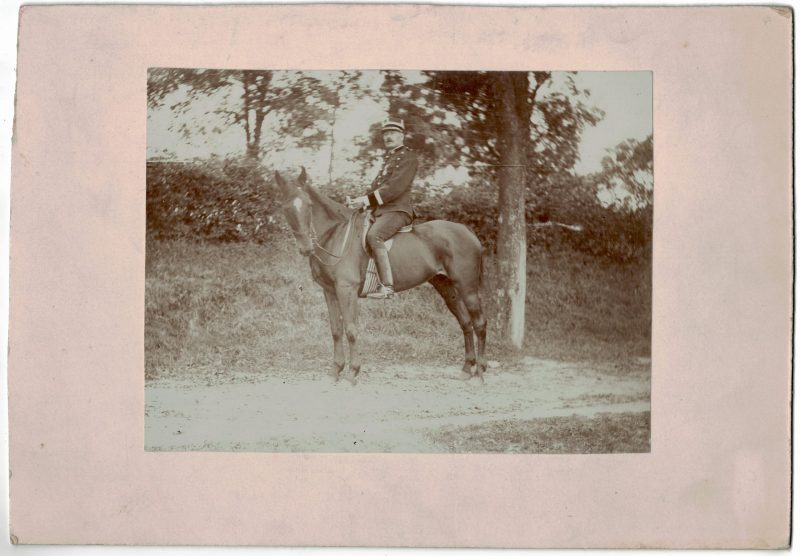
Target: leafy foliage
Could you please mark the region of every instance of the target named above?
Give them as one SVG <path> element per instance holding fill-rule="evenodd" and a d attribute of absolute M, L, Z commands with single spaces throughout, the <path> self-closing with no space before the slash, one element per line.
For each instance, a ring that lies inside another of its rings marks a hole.
<path fill-rule="evenodd" d="M 568 95 L 562 92 L 554 92 L 538 101 L 533 115 L 531 127 L 532 140 L 528 148 L 528 164 L 531 177 L 542 176 L 571 169 L 579 159 L 579 148 L 581 133 L 585 127 L 597 125 L 603 115 L 601 111 L 587 106 L 577 97 Z M 569 86 L 574 88 L 574 84 L 568 78 Z"/>
<path fill-rule="evenodd" d="M 508 127 L 500 109 L 504 104 L 502 74 L 508 74 L 519 99 L 515 112 L 521 124 L 527 125 L 528 144 L 524 146 L 531 184 L 535 176 L 571 168 L 577 160 L 580 134 L 586 126 L 594 125 L 604 116 L 601 110 L 587 106 L 588 96 L 576 88 L 571 74 L 559 74 L 557 78 L 550 72 L 505 72 L 433 71 L 423 72 L 427 80 L 421 84 L 408 82 L 400 71 L 384 71 L 383 93 L 389 101 L 389 115 L 405 120 L 408 131 L 406 143 L 420 154 L 422 167 L 427 168 L 450 164 L 468 167 L 473 175 L 491 172 L 496 180 L 496 170 L 502 162 L 501 131 Z M 372 156 L 380 147 L 380 126 L 377 122 L 373 127 L 369 142 L 363 145 L 362 154 Z"/>
<path fill-rule="evenodd" d="M 419 196 L 414 205 L 415 212 L 420 220 L 432 220 L 437 219 L 448 220 L 465 224 L 477 235 L 486 249 L 493 251 L 495 246 L 497 235 L 497 219 L 498 213 L 496 188 L 481 184 L 477 184 L 472 186 L 457 188 L 445 195 Z"/>
<path fill-rule="evenodd" d="M 268 170 L 246 158 L 225 160 L 219 159 L 191 163 L 149 162 L 147 170 L 147 234 L 160 239 L 185 239 L 218 242 L 267 242 L 283 224 Z M 597 198 L 590 180 L 564 173 L 550 178 L 548 191 L 562 191 L 549 196 L 530 196 L 526 204 L 527 238 L 530 249 L 543 248 L 550 252 L 560 250 L 577 251 L 608 262 L 625 263 L 648 260 L 651 254 L 652 232 L 652 209 L 629 210 L 622 206 L 604 206 Z M 414 205 L 419 221 L 442 219 L 463 223 L 475 232 L 489 253 L 496 252 L 498 211 L 496 186 L 491 182 L 475 179 L 471 185 L 456 188 L 445 194 L 428 194 L 422 189 L 414 189 Z M 321 191 L 339 202 L 353 192 L 351 184 L 320 184 Z M 555 222 L 582 225 L 581 233 L 546 224 Z"/>
<path fill-rule="evenodd" d="M 328 102 L 330 106 L 330 127 L 331 131 L 329 135 L 330 149 L 330 155 L 328 167 L 328 185 L 333 185 L 334 179 L 334 168 L 337 150 L 335 132 L 339 111 L 346 103 L 346 99 L 358 101 L 369 95 L 369 91 L 361 88 L 359 82 L 362 72 L 355 70 L 343 70 L 336 73 Z"/>
<path fill-rule="evenodd" d="M 530 197 L 525 206 L 527 241 L 530 249 L 544 249 L 550 252 L 560 250 L 581 252 L 603 261 L 617 263 L 645 262 L 651 256 L 652 230 L 652 210 L 630 211 L 602 205 L 585 179 L 562 173 L 561 180 L 551 179 L 550 186 L 564 191 L 554 195 L 555 200 Z M 496 187 L 488 183 L 477 183 L 472 186 L 457 188 L 445 195 L 419 196 L 414 208 L 421 220 L 443 219 L 463 223 L 474 231 L 488 252 L 496 252 L 498 211 Z M 558 226 L 556 222 L 581 226 L 583 231 L 577 232 Z"/>
<path fill-rule="evenodd" d="M 651 135 L 641 142 L 630 139 L 618 144 L 602 161 L 602 171 L 591 176 L 592 183 L 597 191 L 603 191 L 622 196 L 622 205 L 628 210 L 651 209 L 653 202 L 653 136 Z"/>
<path fill-rule="evenodd" d="M 405 120 L 409 131 L 406 141 L 421 157 L 414 203 L 421 219 L 441 218 L 461 222 L 472 228 L 491 251 L 496 251 L 500 210 L 497 196 L 510 177 L 500 170 L 509 138 L 507 116 L 511 113 L 524 130 L 524 148 L 519 152 L 526 171 L 514 174 L 513 181 L 524 182 L 526 236 L 531 246 L 547 249 L 569 248 L 608 261 L 624 262 L 649 258 L 652 229 L 653 156 L 652 136 L 641 142 L 630 140 L 618 144 L 603 161 L 603 170 L 588 177 L 575 176 L 570 170 L 577 160 L 581 132 L 602 119 L 603 113 L 590 105 L 589 92 L 578 90 L 571 73 L 430 71 L 416 74 L 384 70 L 381 93 L 388 102 L 390 115 Z M 243 158 L 227 160 L 214 159 L 186 164 L 156 162 L 148 164 L 148 233 L 160 237 L 199 239 L 215 241 L 264 241 L 283 220 L 275 213 L 268 173 L 254 161 L 270 150 L 285 149 L 288 144 L 317 151 L 326 140 L 331 150 L 327 182 L 322 189 L 340 201 L 364 188 L 334 177 L 336 143 L 332 132 L 341 107 L 375 93 L 362 88 L 360 71 L 310 72 L 157 68 L 148 71 L 148 103 L 153 107 L 166 105 L 177 114 L 210 100 L 209 109 L 246 133 L 246 149 Z M 454 187 L 445 194 L 428 190 L 419 183 L 446 165 L 468 169 L 472 185 Z M 202 119 L 175 118 L 185 134 L 213 134 L 218 130 Z M 380 124 L 376 122 L 362 148 L 363 161 L 374 161 L 380 145 Z M 585 231 L 577 233 L 547 224 L 558 222 L 580 225 Z M 515 103 L 511 112 L 503 109 L 505 98 Z"/>
<path fill-rule="evenodd" d="M 160 106 L 175 92 L 183 93 L 178 100 L 169 106 L 174 113 L 185 112 L 201 98 L 217 97 L 213 113 L 223 118 L 228 124 L 240 126 L 245 133 L 246 145 L 246 155 L 255 159 L 263 153 L 262 134 L 265 119 L 271 115 L 274 119 L 273 131 L 282 136 L 291 136 L 307 145 L 316 144 L 328 137 L 324 131 L 313 127 L 316 122 L 327 118 L 329 106 L 335 102 L 335 93 L 314 76 L 303 72 L 279 72 L 264 70 L 227 70 L 205 69 L 151 68 L 148 73 L 148 105 L 152 108 Z M 184 121 L 179 128 L 186 137 L 192 134 L 206 134 L 220 130 L 213 128 L 209 129 L 206 121 Z"/>
<path fill-rule="evenodd" d="M 605 114 L 601 111 L 588 105 L 588 95 L 576 88 L 572 74 L 560 74 L 556 77 L 552 72 L 510 72 L 513 86 L 519 91 L 516 111 L 523 124 L 528 123 L 527 167 L 530 174 L 529 186 L 533 177 L 571 168 L 577 160 L 580 134 L 585 127 L 597 124 Z M 496 168 L 501 162 L 499 131 L 507 124 L 502 120 L 500 108 L 504 100 L 498 72 L 425 72 L 430 80 L 425 84 L 437 93 L 433 98 L 438 104 L 449 108 L 460 119 L 460 126 L 452 131 L 460 137 L 459 162 L 480 168 Z"/>
<path fill-rule="evenodd" d="M 417 153 L 419 164 L 419 175 L 427 175 L 447 160 L 457 160 L 459 150 L 465 143 L 458 133 L 454 133 L 454 126 L 458 127 L 457 119 L 437 102 L 435 91 L 428 87 L 408 82 L 402 72 L 390 70 L 382 70 L 383 82 L 379 92 L 388 102 L 388 110 L 387 117 L 403 120 L 407 131 L 404 143 Z M 380 121 L 376 121 L 370 127 L 368 135 L 360 144 L 360 159 L 366 161 L 373 160 L 383 152 L 383 146 Z"/>
<path fill-rule="evenodd" d="M 226 160 L 216 159 L 193 163 L 149 162 L 147 166 L 147 231 L 149 236 L 159 239 L 188 239 L 212 241 L 248 241 L 265 242 L 281 224 L 276 216 L 277 204 L 274 192 L 264 168 L 247 158 Z"/>

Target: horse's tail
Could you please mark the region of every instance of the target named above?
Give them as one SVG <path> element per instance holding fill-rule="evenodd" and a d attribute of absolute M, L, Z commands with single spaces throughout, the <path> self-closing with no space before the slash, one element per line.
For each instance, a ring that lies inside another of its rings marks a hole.
<path fill-rule="evenodd" d="M 478 286 L 481 287 L 484 285 L 485 277 L 485 267 L 486 249 L 478 236 L 470 227 L 463 225 L 466 229 L 469 235 L 471 235 L 474 241 L 477 245 L 478 267 L 479 271 L 478 282 Z"/>

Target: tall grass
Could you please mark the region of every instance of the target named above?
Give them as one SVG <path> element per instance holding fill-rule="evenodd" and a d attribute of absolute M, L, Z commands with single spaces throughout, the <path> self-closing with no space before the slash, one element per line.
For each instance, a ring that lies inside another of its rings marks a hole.
<path fill-rule="evenodd" d="M 267 245 L 243 243 L 216 244 L 149 240 L 147 245 L 145 359 L 147 379 L 169 376 L 231 376 L 239 372 L 264 372 L 274 367 L 317 372 L 327 370 L 333 357 L 325 300 L 319 287 L 311 281 L 307 260 L 298 255 L 292 241 L 280 238 Z M 633 357 L 649 357 L 650 303 L 650 268 L 631 265 L 603 265 L 583 254 L 532 251 L 529 257 L 526 342 L 522 354 L 568 360 L 588 360 L 607 365 L 623 365 Z M 360 308 L 361 348 L 365 366 L 391 361 L 439 365 L 460 365 L 463 360 L 463 337 L 457 324 L 434 289 L 427 285 L 398 295 L 390 302 L 361 301 Z M 489 323 L 488 358 L 502 361 L 520 357 L 502 341 L 494 296 L 494 273 L 492 261 L 487 261 L 483 297 Z"/>
<path fill-rule="evenodd" d="M 549 252 L 533 249 L 528 254 L 525 349 L 538 356 L 562 359 L 584 359 L 613 364 L 624 369 L 631 358 L 650 357 L 651 313 L 651 265 L 643 263 L 616 264 L 604 262 L 586 254 L 568 250 Z"/>
<path fill-rule="evenodd" d="M 449 427 L 431 434 L 431 439 L 443 450 L 454 453 L 507 453 L 576 454 L 644 453 L 650 451 L 650 411 L 634 413 L 602 414 L 591 417 L 583 417 L 578 415 L 522 420 L 502 420 L 461 427 Z"/>

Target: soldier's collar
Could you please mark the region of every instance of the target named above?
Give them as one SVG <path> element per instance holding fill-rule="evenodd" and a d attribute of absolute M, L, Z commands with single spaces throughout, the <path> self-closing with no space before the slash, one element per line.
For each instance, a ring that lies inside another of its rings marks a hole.
<path fill-rule="evenodd" d="M 401 144 L 390 151 L 390 154 L 395 152 L 403 148 L 406 145 Z"/>

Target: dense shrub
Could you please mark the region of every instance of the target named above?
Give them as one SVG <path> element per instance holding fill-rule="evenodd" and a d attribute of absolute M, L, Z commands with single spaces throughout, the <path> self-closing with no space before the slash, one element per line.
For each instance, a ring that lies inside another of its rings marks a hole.
<path fill-rule="evenodd" d="M 540 199 L 530 198 L 526 205 L 526 219 L 528 223 L 528 246 L 551 250 L 568 248 L 611 262 L 622 263 L 647 260 L 651 254 L 652 230 L 652 208 L 635 211 L 603 206 L 595 199 L 573 197 L 559 203 L 549 199 L 545 203 Z M 489 251 L 495 251 L 498 220 L 497 194 L 495 188 L 488 186 L 458 187 L 446 195 L 420 197 L 414 206 L 418 216 L 422 220 L 442 219 L 460 222 L 470 227 Z M 576 232 L 554 224 L 555 222 L 582 226 L 582 231 Z"/>
<path fill-rule="evenodd" d="M 469 186 L 455 188 L 445 195 L 416 196 L 414 208 L 419 220 L 429 220 L 440 219 L 463 223 L 473 230 L 486 248 L 493 248 L 496 241 L 498 208 L 496 190 L 490 187 Z"/>
<path fill-rule="evenodd" d="M 156 239 L 197 239 L 215 241 L 267 241 L 279 224 L 275 214 L 276 208 L 275 192 L 266 171 L 262 165 L 245 159 L 212 159 L 194 162 L 147 161 L 147 233 Z"/>
<path fill-rule="evenodd" d="M 260 164 L 243 159 L 212 159 L 194 163 L 147 162 L 147 227 L 149 235 L 157 239 L 188 239 L 210 241 L 251 241 L 263 243 L 285 224 L 277 209 L 276 193 L 270 173 Z M 531 247 L 548 251 L 568 249 L 578 251 L 606 261 L 623 263 L 648 260 L 651 254 L 652 230 L 652 207 L 636 210 L 601 206 L 591 188 L 586 187 L 579 178 L 565 174 L 530 192 L 525 206 L 528 225 L 528 243 Z M 497 188 L 489 182 L 454 188 L 447 194 L 427 193 L 420 186 L 414 189 L 414 207 L 420 220 L 444 219 L 463 223 L 473 230 L 490 253 L 495 251 L 498 223 Z M 364 188 L 353 188 L 352 183 L 337 183 L 321 185 L 321 190 L 341 203 L 346 195 L 361 194 Z M 554 222 L 583 226 L 583 231 L 577 232 L 552 224 Z"/>
<path fill-rule="evenodd" d="M 649 260 L 652 253 L 652 239 L 653 221 L 651 208 L 635 211 L 598 207 L 585 212 L 581 223 L 584 227 L 584 231 L 578 234 L 566 232 L 561 233 L 567 244 L 577 250 L 609 261 L 623 263 Z"/>

